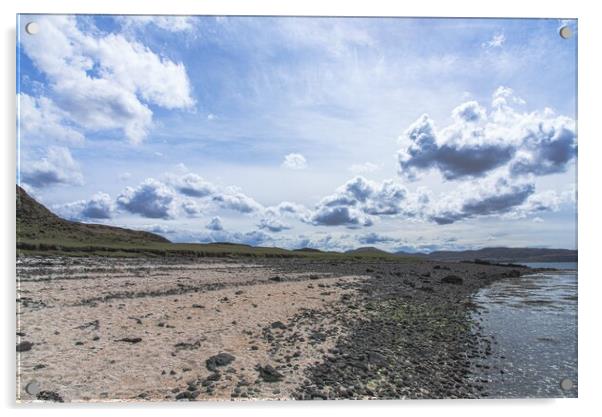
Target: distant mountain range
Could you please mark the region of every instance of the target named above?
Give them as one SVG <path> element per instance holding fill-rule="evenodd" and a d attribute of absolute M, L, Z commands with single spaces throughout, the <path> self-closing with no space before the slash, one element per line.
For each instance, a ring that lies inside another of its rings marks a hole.
<path fill-rule="evenodd" d="M 413 253 L 401 251 L 393 253 L 396 255 L 413 256 L 431 260 L 444 261 L 467 261 L 482 260 L 500 262 L 577 262 L 578 254 L 577 250 L 558 249 L 536 248 L 520 248 L 492 247 L 475 250 L 453 251 L 437 251 L 429 253 Z M 388 252 L 372 247 L 363 247 L 346 252 L 354 254 L 387 254 Z"/>
<path fill-rule="evenodd" d="M 427 254 L 419 254 L 418 256 L 424 257 L 430 259 L 444 261 L 453 261 L 476 260 L 474 259 L 501 262 L 577 262 L 578 254 L 577 250 L 536 248 L 519 248 L 497 247 L 489 247 L 476 250 L 454 251 L 438 251 Z M 401 255 L 408 255 L 404 252 L 397 252 Z"/>

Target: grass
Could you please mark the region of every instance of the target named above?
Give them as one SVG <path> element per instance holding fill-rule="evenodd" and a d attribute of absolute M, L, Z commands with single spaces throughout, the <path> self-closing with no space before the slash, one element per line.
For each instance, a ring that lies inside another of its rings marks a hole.
<path fill-rule="evenodd" d="M 248 257 L 283 258 L 328 259 L 344 261 L 360 260 L 365 261 L 393 261 L 397 262 L 412 261 L 420 261 L 416 258 L 389 254 L 377 254 L 371 253 L 359 254 L 353 254 L 334 252 L 310 251 L 289 250 L 273 247 L 257 247 L 245 245 L 212 243 L 208 244 L 151 242 L 143 244 L 136 243 L 116 242 L 105 244 L 99 244 L 75 241 L 67 239 L 48 238 L 44 239 L 20 239 L 17 244 L 17 255 L 75 256 L 148 257 Z"/>

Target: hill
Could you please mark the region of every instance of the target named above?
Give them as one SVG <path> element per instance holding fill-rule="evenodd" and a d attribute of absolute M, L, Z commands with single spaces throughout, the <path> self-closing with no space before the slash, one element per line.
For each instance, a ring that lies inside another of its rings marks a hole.
<path fill-rule="evenodd" d="M 412 255 L 431 260 L 444 261 L 472 261 L 476 259 L 499 262 L 576 262 L 578 258 L 578 254 L 576 250 L 560 249 L 534 248 L 520 248 L 492 247 L 475 250 L 455 251 L 438 251 L 427 254 L 422 253 L 412 254 Z M 404 255 L 410 254 L 403 252 L 397 252 L 397 254 Z"/>
<path fill-rule="evenodd" d="M 24 249 L 33 248 L 43 248 L 47 245 L 113 245 L 117 244 L 130 245 L 144 245 L 156 243 L 169 243 L 169 240 L 153 233 L 97 224 L 88 224 L 71 221 L 60 218 L 30 196 L 21 187 L 16 186 L 16 219 L 17 247 Z"/>
<path fill-rule="evenodd" d="M 346 251 L 345 253 L 349 254 L 360 255 L 378 255 L 383 256 L 392 255 L 391 253 L 374 247 L 362 247 Z"/>

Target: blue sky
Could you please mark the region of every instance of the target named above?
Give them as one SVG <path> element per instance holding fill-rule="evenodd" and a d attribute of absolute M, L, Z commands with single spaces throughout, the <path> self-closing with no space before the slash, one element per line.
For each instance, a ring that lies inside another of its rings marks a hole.
<path fill-rule="evenodd" d="M 155 231 L 174 241 L 228 241 L 293 248 L 305 246 L 336 250 L 370 245 L 389 250 L 461 249 L 488 246 L 527 246 L 576 248 L 576 35 L 566 41 L 558 36 L 558 27 L 568 23 L 576 34 L 576 22 L 555 20 L 245 17 L 23 16 L 19 18 L 18 83 L 20 164 L 17 180 L 54 212 L 69 218 Z M 41 26 L 38 35 L 28 35 L 23 27 L 34 19 Z"/>

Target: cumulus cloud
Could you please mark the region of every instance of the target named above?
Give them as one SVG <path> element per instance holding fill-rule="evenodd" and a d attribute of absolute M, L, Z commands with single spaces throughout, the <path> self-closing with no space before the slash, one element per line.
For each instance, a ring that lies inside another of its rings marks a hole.
<path fill-rule="evenodd" d="M 266 217 L 261 219 L 258 225 L 259 229 L 267 230 L 271 232 L 282 232 L 280 231 L 291 229 L 291 227 L 278 219 L 274 217 Z"/>
<path fill-rule="evenodd" d="M 399 243 L 400 239 L 385 235 L 379 234 L 373 232 L 362 236 L 357 239 L 360 244 L 370 245 L 384 243 L 388 244 L 395 243 Z"/>
<path fill-rule="evenodd" d="M 167 175 L 166 183 L 179 193 L 185 196 L 206 200 L 208 205 L 211 201 L 220 208 L 236 211 L 247 214 L 261 212 L 265 209 L 263 206 L 252 198 L 241 192 L 239 188 L 234 186 L 222 188 L 217 186 L 198 175 L 187 171 L 186 166 L 180 166 L 185 173 Z M 202 214 L 194 208 L 200 206 L 193 201 L 185 202 L 183 208 L 190 215 Z M 208 207 L 204 206 L 201 208 L 205 209 Z"/>
<path fill-rule="evenodd" d="M 150 178 L 142 182 L 137 188 L 127 187 L 117 198 L 117 203 L 119 207 L 131 213 L 140 215 L 149 218 L 160 218 L 167 219 L 175 217 L 177 208 L 174 192 L 168 186 L 161 182 Z"/>
<path fill-rule="evenodd" d="M 364 210 L 367 213 L 373 215 L 395 215 L 408 210 L 409 206 L 407 204 L 404 211 L 403 203 L 406 199 L 408 192 L 404 187 L 390 180 L 386 180 L 382 184 L 372 195 L 372 197 L 366 202 Z"/>
<path fill-rule="evenodd" d="M 370 226 L 373 224 L 373 220 L 361 211 L 347 206 L 337 206 L 333 207 L 325 206 L 320 206 L 312 215 L 310 219 L 313 225 L 332 226 L 342 226 L 352 227 Z"/>
<path fill-rule="evenodd" d="M 277 205 L 272 207 L 267 208 L 266 211 L 269 215 L 271 213 L 275 215 L 292 216 L 292 217 L 305 218 L 309 214 L 309 210 L 303 205 L 287 201 L 283 201 Z"/>
<path fill-rule="evenodd" d="M 115 209 L 113 201 L 109 195 L 103 192 L 98 192 L 92 196 L 89 200 L 81 200 L 53 207 L 53 208 L 60 216 L 75 220 L 88 219 L 108 219 L 112 218 Z"/>
<path fill-rule="evenodd" d="M 176 176 L 172 175 L 168 177 L 168 182 L 178 191 L 186 196 L 195 197 L 206 197 L 216 192 L 216 187 L 212 184 L 196 174 L 192 173 L 188 173 L 182 176 Z"/>
<path fill-rule="evenodd" d="M 219 216 L 215 216 L 210 220 L 208 224 L 205 225 L 205 228 L 211 230 L 216 231 L 220 231 L 224 229 L 222 224 L 221 219 Z"/>
<path fill-rule="evenodd" d="M 141 227 L 137 227 L 138 230 L 147 231 L 152 233 L 156 233 L 164 235 L 167 234 L 171 234 L 176 233 L 176 230 L 167 226 L 163 225 L 156 224 L 152 224 L 150 225 L 146 225 Z"/>
<path fill-rule="evenodd" d="M 53 146 L 48 148 L 46 156 L 38 161 L 27 161 L 22 164 L 20 175 L 21 181 L 35 188 L 42 188 L 59 184 L 83 185 L 83 175 L 80 170 L 79 164 L 74 160 L 68 148 L 64 147 Z"/>
<path fill-rule="evenodd" d="M 105 34 L 95 28 L 85 32 L 81 30 L 76 17 L 72 16 L 37 16 L 36 20 L 44 36 L 22 36 L 21 41 L 24 51 L 34 64 L 48 79 L 55 103 L 64 113 L 69 115 L 70 121 L 85 130 L 98 131 L 122 129 L 126 137 L 133 143 L 141 143 L 147 135 L 152 123 L 152 113 L 149 104 L 171 109 L 190 108 L 194 106 L 189 79 L 183 64 L 174 62 L 155 53 L 138 41 L 128 39 L 120 34 Z"/>
<path fill-rule="evenodd" d="M 231 232 L 224 230 L 211 230 L 207 232 L 185 232 L 177 234 L 174 239 L 176 241 L 206 243 L 217 243 L 222 242 L 244 244 L 253 246 L 270 245 L 274 245 L 274 239 L 268 234 L 258 230 L 246 232 Z"/>
<path fill-rule="evenodd" d="M 263 206 L 250 197 L 239 191 L 234 188 L 230 188 L 223 192 L 212 196 L 212 200 L 218 204 L 222 208 L 237 211 L 243 213 L 251 213 L 263 211 Z"/>
<path fill-rule="evenodd" d="M 440 201 L 433 209 L 430 219 L 440 225 L 449 224 L 462 220 L 479 216 L 502 215 L 510 212 L 523 204 L 535 191 L 534 183 L 527 182 L 518 182 L 514 183 L 505 178 L 494 178 L 484 181 L 463 185 L 455 192 L 449 194 Z"/>
<path fill-rule="evenodd" d="M 433 169 L 438 170 L 446 180 L 454 180 L 484 177 L 497 168 L 507 167 L 512 176 L 537 175 L 544 175 L 566 171 L 567 164 L 576 156 L 576 133 L 574 119 L 556 115 L 549 109 L 531 112 L 519 112 L 516 107 L 525 104 L 510 88 L 500 87 L 493 94 L 491 107 L 489 111 L 473 100 L 462 104 L 452 111 L 453 122 L 442 129 L 436 129 L 434 121 L 427 115 L 423 115 L 410 125 L 401 138 L 403 145 L 398 154 L 398 168 L 400 175 L 413 180 L 422 172 Z"/>
<path fill-rule="evenodd" d="M 426 114 L 421 117 L 406 130 L 405 137 L 412 143 L 398 153 L 399 173 L 410 179 L 415 179 L 420 171 L 431 169 L 438 169 L 446 179 L 451 180 L 466 177 L 479 177 L 496 168 L 506 163 L 512 158 L 514 151 L 513 146 L 499 138 L 488 141 L 484 138 L 484 130 L 473 122 L 465 119 L 460 121 L 456 119 L 456 124 L 444 130 L 439 138 L 436 132 L 433 120 Z M 465 108 L 457 114 L 467 116 L 476 110 Z"/>
<path fill-rule="evenodd" d="M 36 98 L 24 93 L 20 93 L 17 97 L 19 105 L 19 124 L 21 139 L 29 142 L 32 140 L 39 140 L 46 143 L 50 140 L 75 144 L 84 142 L 84 135 L 68 122 L 69 117 L 64 111 L 57 107 L 53 101 L 46 97 L 40 97 Z"/>
<path fill-rule="evenodd" d="M 547 212 L 555 212 L 559 210 L 564 203 L 574 203 L 571 195 L 565 192 L 559 192 L 552 190 L 545 190 L 547 191 L 538 192 L 533 194 L 526 199 L 525 202 L 504 216 L 505 218 L 512 219 L 520 219 L 538 215 Z"/>
<path fill-rule="evenodd" d="M 201 217 L 206 213 L 208 209 L 207 205 L 197 201 L 190 199 L 185 199 L 181 202 L 180 207 L 187 217 Z"/>
<path fill-rule="evenodd" d="M 389 215 L 399 215 L 411 211 L 411 206 L 406 203 L 408 192 L 403 186 L 391 180 L 387 180 L 380 184 L 368 180 L 360 176 L 356 176 L 337 189 L 334 194 L 324 197 L 318 204 L 315 209 L 309 217 L 309 222 L 318 225 L 326 225 L 330 226 L 343 225 L 350 227 L 369 226 L 373 224 L 372 216 Z"/>
<path fill-rule="evenodd" d="M 307 168 L 307 162 L 304 156 L 298 153 L 291 153 L 286 155 L 284 160 L 282 164 L 283 167 L 295 170 L 301 170 Z"/>

